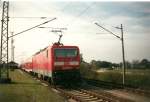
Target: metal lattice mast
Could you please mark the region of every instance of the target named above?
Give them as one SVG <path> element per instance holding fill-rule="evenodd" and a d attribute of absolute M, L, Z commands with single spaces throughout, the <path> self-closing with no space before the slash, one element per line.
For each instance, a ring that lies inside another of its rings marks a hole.
<path fill-rule="evenodd" d="M 5 80 L 6 78 L 6 81 L 9 77 L 8 64 L 8 27 L 9 15 L 8 17 L 9 9 L 9 3 L 8 1 L 4 1 L 3 3 L 2 18 L 1 23 L 2 21 L 1 32 L 1 50 L 0 57 L 1 55 L 0 62 L 1 63 L 0 70 L 0 79 Z"/>

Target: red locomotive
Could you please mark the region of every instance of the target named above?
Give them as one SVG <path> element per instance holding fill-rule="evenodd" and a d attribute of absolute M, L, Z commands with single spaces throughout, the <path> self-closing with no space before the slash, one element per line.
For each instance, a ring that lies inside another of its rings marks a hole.
<path fill-rule="evenodd" d="M 56 43 L 52 45 L 54 46 L 49 46 L 43 49 L 32 56 L 32 66 L 30 62 L 27 62 L 22 65 L 26 65 L 26 66 L 22 66 L 26 69 L 24 70 L 32 69 L 31 72 L 36 76 L 40 77 L 44 79 L 48 79 L 49 81 L 53 83 L 66 82 L 66 81 L 69 82 L 71 81 L 75 82 L 80 80 L 80 74 L 79 70 L 80 60 L 80 55 L 79 48 L 76 46 L 63 46 L 65 45 L 58 43 Z M 29 64 L 27 65 L 25 64 L 27 63 Z"/>

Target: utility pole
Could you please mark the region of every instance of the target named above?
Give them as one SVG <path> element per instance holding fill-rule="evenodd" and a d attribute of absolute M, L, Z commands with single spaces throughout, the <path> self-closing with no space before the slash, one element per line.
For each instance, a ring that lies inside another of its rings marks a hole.
<path fill-rule="evenodd" d="M 125 60 L 124 47 L 124 39 L 123 32 L 123 28 L 122 23 L 120 27 L 114 27 L 121 30 L 121 36 L 122 50 L 122 57 L 123 63 L 121 64 L 123 64 L 122 68 L 123 66 L 122 70 L 123 68 L 123 84 L 125 84 L 125 81 L 126 77 L 125 79 L 126 74 L 125 76 L 126 68 Z"/>
<path fill-rule="evenodd" d="M 2 18 L 1 23 L 2 21 L 1 32 L 1 49 L 0 53 L 1 51 L 0 55 L 1 59 L 0 57 L 0 83 L 10 82 L 9 74 L 8 65 L 8 28 L 9 14 L 8 16 L 9 12 L 9 3 L 8 1 L 4 1 L 3 4 Z"/>
<path fill-rule="evenodd" d="M 122 51 L 123 63 L 123 84 L 125 84 L 125 78 L 126 80 L 125 76 L 126 68 L 125 60 L 124 47 L 124 39 L 123 32 L 123 28 L 122 23 L 120 28 L 119 28 L 121 31 L 121 37 L 122 47 Z"/>
<path fill-rule="evenodd" d="M 126 69 L 125 60 L 124 47 L 124 40 L 123 31 L 123 27 L 121 23 L 121 27 L 114 27 L 121 30 L 121 37 L 120 37 L 109 30 L 103 27 L 97 23 L 95 23 L 95 24 L 103 29 L 113 35 L 121 40 L 122 48 L 122 54 L 123 66 L 122 65 L 123 72 L 123 77 L 122 82 L 124 86 L 125 82 L 125 75 Z"/>

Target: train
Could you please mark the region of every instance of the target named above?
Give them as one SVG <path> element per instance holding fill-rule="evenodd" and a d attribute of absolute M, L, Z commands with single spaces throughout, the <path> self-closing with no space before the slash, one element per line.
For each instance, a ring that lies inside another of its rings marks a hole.
<path fill-rule="evenodd" d="M 45 80 L 47 80 L 51 83 L 55 84 L 64 83 L 70 83 L 75 82 L 73 83 L 79 82 L 81 81 L 80 68 L 80 51 L 78 46 L 72 46 L 64 45 L 59 43 L 55 43 L 51 46 L 49 46 L 43 49 L 36 53 L 29 59 L 25 61 L 21 64 L 21 68 L 26 71 L 37 77 L 41 78 Z"/>
<path fill-rule="evenodd" d="M 32 61 L 32 57 L 31 57 L 27 59 L 21 63 L 20 67 L 25 71 L 31 73 L 33 73 L 33 68 L 32 64 L 33 66 Z"/>

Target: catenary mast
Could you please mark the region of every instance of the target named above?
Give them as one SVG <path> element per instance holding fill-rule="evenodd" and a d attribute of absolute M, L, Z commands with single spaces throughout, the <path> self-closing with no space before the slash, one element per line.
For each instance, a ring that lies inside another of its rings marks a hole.
<path fill-rule="evenodd" d="M 7 1 L 3 1 L 2 17 L 1 24 L 1 45 L 0 60 L 0 82 L 6 82 L 10 81 L 8 67 L 8 30 L 9 14 L 9 2 Z"/>

